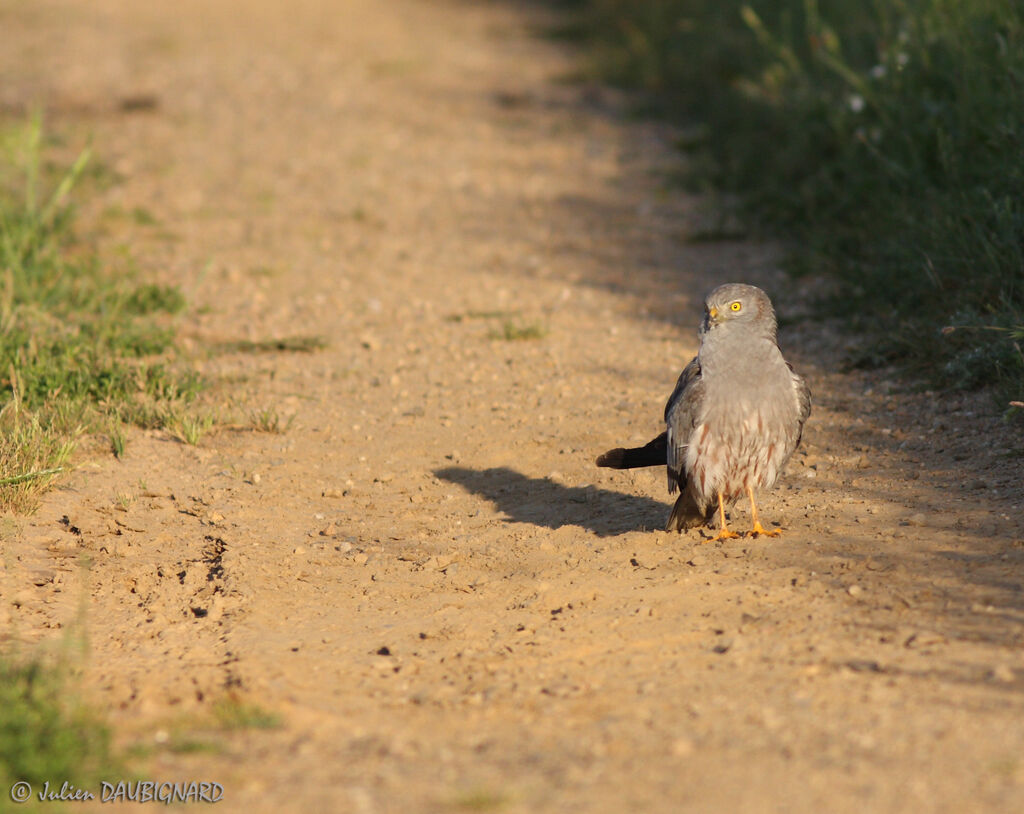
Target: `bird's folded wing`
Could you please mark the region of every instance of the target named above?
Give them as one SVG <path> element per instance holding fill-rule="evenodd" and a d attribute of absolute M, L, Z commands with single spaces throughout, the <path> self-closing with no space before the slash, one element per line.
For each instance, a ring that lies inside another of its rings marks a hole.
<path fill-rule="evenodd" d="M 696 425 L 702 410 L 704 395 L 704 385 L 698 358 L 694 358 L 681 373 L 675 388 L 666 405 L 665 418 L 667 426 L 666 451 L 666 461 L 668 469 L 668 485 L 670 494 L 675 492 L 680 485 L 685 483 L 684 467 L 687 447 L 693 429 Z"/>
<path fill-rule="evenodd" d="M 803 427 L 810 415 L 812 409 L 810 389 L 805 380 L 793 370 L 793 366 L 787 362 L 788 367 L 792 378 L 794 390 L 797 398 L 798 412 L 798 424 L 796 441 L 794 445 L 794 449 L 799 446 L 802 436 Z"/>

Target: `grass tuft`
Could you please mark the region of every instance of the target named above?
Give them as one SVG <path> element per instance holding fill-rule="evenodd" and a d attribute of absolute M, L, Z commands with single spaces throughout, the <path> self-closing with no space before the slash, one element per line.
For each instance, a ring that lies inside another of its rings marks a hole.
<path fill-rule="evenodd" d="M 294 414 L 285 418 L 274 408 L 253 410 L 250 414 L 250 421 L 253 428 L 260 432 L 276 434 L 284 434 L 292 425 L 295 418 Z"/>
<path fill-rule="evenodd" d="M 31 511 L 39 493 L 53 481 L 53 471 L 62 468 L 82 432 L 109 433 L 111 451 L 120 458 L 126 445 L 121 422 L 164 427 L 169 418 L 184 412 L 203 386 L 199 377 L 179 360 L 175 345 L 176 318 L 185 308 L 185 299 L 177 287 L 141 282 L 128 261 L 104 261 L 75 236 L 71 194 L 80 182 L 89 179 L 90 150 L 83 150 L 69 168 L 62 171 L 43 158 L 47 150 L 39 118 L 23 126 L 0 126 L 0 504 L 0 510 Z"/>
<path fill-rule="evenodd" d="M 123 459 L 127 448 L 127 438 L 123 427 L 119 421 L 115 421 L 111 426 L 108 435 L 110 442 L 111 451 L 118 460 Z"/>
<path fill-rule="evenodd" d="M 470 310 L 462 314 L 457 313 L 446 316 L 445 321 L 459 323 L 467 319 L 493 319 L 498 318 L 509 319 L 516 316 L 519 312 L 508 310 Z"/>
<path fill-rule="evenodd" d="M 275 729 L 280 727 L 282 722 L 279 716 L 262 708 L 254 703 L 245 702 L 232 694 L 217 701 L 213 706 L 213 714 L 220 727 L 227 730 L 250 729 Z"/>
<path fill-rule="evenodd" d="M 484 812 L 497 811 L 507 806 L 510 798 L 505 794 L 485 788 L 467 790 L 455 796 L 451 801 L 451 806 L 461 811 Z"/>
<path fill-rule="evenodd" d="M 25 662 L 4 654 L 0 659 L 0 783 L 5 793 L 15 781 L 26 781 L 38 788 L 47 781 L 58 790 L 64 780 L 80 788 L 98 784 L 98 780 L 115 770 L 108 729 L 78 698 L 72 686 L 68 665 L 61 663 L 47 663 L 38 659 Z"/>
<path fill-rule="evenodd" d="M 500 329 L 493 329 L 488 332 L 488 338 L 494 340 L 517 341 L 539 339 L 547 335 L 547 329 L 539 323 L 520 324 L 510 320 L 506 320 Z"/>
<path fill-rule="evenodd" d="M 36 504 L 38 494 L 47 488 L 63 470 L 74 447 L 74 439 L 81 428 L 69 422 L 66 415 L 62 417 L 57 409 L 42 419 L 37 413 L 23 409 L 16 401 L 9 401 L 0 411 L 0 508 L 17 512 L 30 511 Z"/>
<path fill-rule="evenodd" d="M 257 340 L 237 340 L 215 344 L 214 350 L 221 353 L 248 353 L 253 354 L 277 352 L 309 353 L 327 348 L 327 342 L 323 337 L 314 335 L 298 335 L 279 339 Z"/>
<path fill-rule="evenodd" d="M 214 416 L 210 414 L 198 414 L 191 412 L 174 412 L 165 420 L 165 427 L 174 437 L 186 444 L 192 446 L 197 445 L 203 436 L 207 434 L 214 425 L 215 421 Z"/>

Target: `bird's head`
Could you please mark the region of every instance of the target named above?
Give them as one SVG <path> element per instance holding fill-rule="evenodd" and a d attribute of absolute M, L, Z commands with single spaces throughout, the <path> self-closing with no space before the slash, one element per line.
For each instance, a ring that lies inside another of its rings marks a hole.
<path fill-rule="evenodd" d="M 705 335 L 716 329 L 727 325 L 746 326 L 760 334 L 774 338 L 776 330 L 776 319 L 772 305 L 766 293 L 759 288 L 751 285 L 732 283 L 717 287 L 705 299 L 705 314 L 700 333 Z"/>

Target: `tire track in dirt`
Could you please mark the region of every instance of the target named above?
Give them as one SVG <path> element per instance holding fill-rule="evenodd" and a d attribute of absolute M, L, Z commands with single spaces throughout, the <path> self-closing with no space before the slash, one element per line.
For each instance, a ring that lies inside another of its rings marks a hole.
<path fill-rule="evenodd" d="M 223 754 L 157 753 L 152 770 L 167 780 L 204 775 L 226 786 L 226 810 L 499 811 L 1017 810 L 1024 793 L 1024 642 L 1020 531 L 1020 438 L 971 398 L 902 393 L 884 374 L 836 373 L 845 340 L 811 312 L 763 246 L 687 242 L 709 217 L 699 202 L 664 188 L 676 161 L 670 129 L 631 120 L 615 94 L 557 82 L 574 64 L 570 54 L 529 34 L 542 12 L 529 6 L 443 2 L 182 2 L 173 9 L 102 0 L 85 9 L 64 0 L 49 0 L 9 18 L 22 52 L 1 56 L 9 108 L 40 97 L 69 132 L 91 131 L 121 179 L 95 205 L 150 208 L 163 228 L 130 235 L 141 264 L 185 285 L 198 309 L 185 327 L 196 345 L 318 333 L 329 345 L 316 355 L 216 355 L 201 364 L 238 385 L 224 405 L 274 409 L 295 419 L 284 435 L 222 431 L 192 449 L 161 433 L 134 433 L 124 462 L 85 450 L 80 471 L 30 519 L 3 533 L 19 547 L 5 577 L 25 601 L 4 607 L 26 638 L 45 638 L 75 620 L 81 596 L 92 650 L 87 677 L 125 734 L 150 742 L 167 724 L 200 719 L 227 690 L 283 716 L 281 730 L 225 734 Z M 768 287 L 785 319 L 783 347 L 811 382 L 816 402 L 803 447 L 763 511 L 788 529 L 780 540 L 708 545 L 659 531 L 669 508 L 662 473 L 608 473 L 592 466 L 596 452 L 651 437 L 678 371 L 693 353 L 700 295 L 714 283 L 739 277 Z M 506 342 L 504 324 L 541 327 L 541 338 Z M 117 100 L 147 94 L 157 109 L 124 114 Z M 81 551 L 92 559 L 88 571 L 70 565 Z M 32 569 L 54 572 L 37 586 Z"/>

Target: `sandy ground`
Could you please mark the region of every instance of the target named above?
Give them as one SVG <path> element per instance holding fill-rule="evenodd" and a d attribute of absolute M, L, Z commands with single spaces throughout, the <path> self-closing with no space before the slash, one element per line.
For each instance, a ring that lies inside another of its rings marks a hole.
<path fill-rule="evenodd" d="M 164 433 L 133 431 L 125 460 L 85 446 L 77 470 L 32 517 L 4 519 L 3 623 L 12 636 L 35 643 L 84 626 L 91 644 L 83 681 L 95 703 L 109 712 L 121 743 L 152 745 L 145 777 L 223 783 L 222 811 L 501 812 L 1018 812 L 1024 809 L 1024 551 L 1020 523 L 1022 439 L 981 399 L 904 393 L 886 372 L 838 374 L 845 341 L 812 311 L 764 246 L 687 240 L 714 219 L 701 202 L 668 187 L 679 160 L 666 127 L 632 120 L 614 93 L 562 82 L 576 56 L 533 34 L 542 12 L 516 3 L 403 0 L 181 0 L 173 4 L 114 0 L 3 0 L 0 105 L 15 113 L 39 102 L 72 148 L 88 133 L 117 180 L 91 205 L 111 251 L 124 243 L 148 273 L 182 284 L 195 308 L 181 329 L 196 353 L 217 342 L 319 334 L 328 346 L 315 354 L 220 354 L 200 361 L 208 375 L 223 377 L 223 410 L 274 410 L 292 422 L 284 434 L 219 429 L 191 448 Z M 694 352 L 702 293 L 721 281 L 752 281 L 769 289 L 784 320 L 782 347 L 812 384 L 816 405 L 801 448 L 762 510 L 785 536 L 711 544 L 659 531 L 669 511 L 663 471 L 609 472 L 592 464 L 605 448 L 651 438 L 678 372 Z M 217 734 L 217 749 L 193 754 L 170 748 L 228 694 L 280 716 L 280 728 Z M 504 321 L 543 328 L 539 339 L 501 339 Z M 100 215 L 138 207 L 156 216 L 155 227 Z"/>

